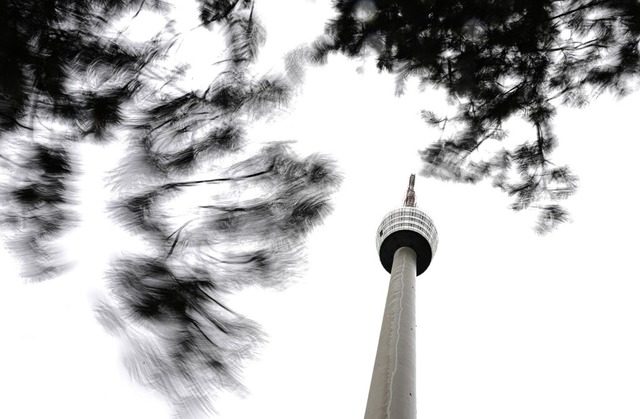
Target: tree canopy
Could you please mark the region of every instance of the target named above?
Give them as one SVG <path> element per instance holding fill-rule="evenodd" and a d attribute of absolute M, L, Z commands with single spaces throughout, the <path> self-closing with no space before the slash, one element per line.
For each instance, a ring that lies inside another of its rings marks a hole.
<path fill-rule="evenodd" d="M 23 276 L 36 281 L 55 277 L 67 268 L 58 245 L 67 233 L 82 221 L 76 205 L 86 197 L 79 196 L 75 187 L 83 172 L 79 145 L 89 143 L 123 148 L 122 161 L 109 175 L 105 185 L 113 194 L 106 212 L 143 245 L 139 253 L 125 252 L 111 262 L 107 278 L 109 291 L 96 311 L 103 325 L 125 342 L 127 367 L 135 379 L 165 396 L 180 417 L 211 408 L 211 394 L 217 389 L 240 390 L 239 367 L 262 339 L 258 324 L 233 311 L 224 301 L 224 296 L 248 286 L 282 287 L 297 270 L 306 235 L 330 210 L 329 197 L 340 181 L 331 161 L 320 155 L 298 157 L 286 143 L 271 143 L 260 149 L 248 147 L 247 125 L 286 103 L 296 82 L 282 74 L 257 75 L 251 70 L 265 35 L 250 0 L 222 1 L 199 0 L 199 26 L 215 31 L 222 39 L 220 50 L 211 51 L 222 56 L 199 89 L 184 87 L 188 64 L 176 60 L 174 46 L 183 34 L 172 29 L 170 4 L 157 0 L 99 0 L 9 1 L 0 3 L 0 73 L 0 133 L 3 180 L 0 191 L 5 201 L 0 214 L 5 239 L 23 265 Z M 140 14 L 149 12 L 166 18 L 166 25 L 160 32 L 143 42 L 130 40 L 126 29 Z"/>
<path fill-rule="evenodd" d="M 444 89 L 457 110 L 454 115 L 443 115 L 436 110 L 424 110 L 423 115 L 426 122 L 443 130 L 443 136 L 421 151 L 425 175 L 447 180 L 473 183 L 489 178 L 493 184 L 514 198 L 513 209 L 538 208 L 540 212 L 537 231 L 546 233 L 568 218 L 567 211 L 557 203 L 575 193 L 578 178 L 567 166 L 555 164 L 550 157 L 558 142 L 553 129 L 553 118 L 559 105 L 583 106 L 594 96 L 606 90 L 622 95 L 632 88 L 639 68 L 640 4 L 634 0 L 338 0 L 333 2 L 338 16 L 327 23 L 325 35 L 313 45 L 313 59 L 322 62 L 330 52 L 339 52 L 351 57 L 375 54 L 378 69 L 397 74 L 397 92 L 401 94 L 409 77 L 417 77 L 423 85 Z M 515 141 L 505 133 L 504 124 L 512 117 L 524 118 L 532 127 L 531 140 Z"/>

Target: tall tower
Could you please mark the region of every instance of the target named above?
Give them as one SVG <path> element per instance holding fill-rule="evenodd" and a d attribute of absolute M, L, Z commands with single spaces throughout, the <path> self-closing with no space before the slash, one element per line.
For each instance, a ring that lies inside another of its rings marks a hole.
<path fill-rule="evenodd" d="M 365 414 L 365 419 L 416 419 L 416 410 L 415 289 L 415 278 L 427 269 L 437 248 L 438 240 L 437 232 L 431 219 L 427 214 L 416 207 L 414 185 L 416 176 L 412 173 L 403 206 L 388 213 L 378 228 L 376 244 L 381 263 L 391 276 L 379 341 Z"/>

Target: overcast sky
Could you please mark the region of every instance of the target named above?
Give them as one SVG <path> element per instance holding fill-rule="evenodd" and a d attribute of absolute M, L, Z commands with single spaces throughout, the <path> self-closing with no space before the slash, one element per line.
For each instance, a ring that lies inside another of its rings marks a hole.
<path fill-rule="evenodd" d="M 636 121 L 640 94 L 618 100 L 605 95 L 584 109 L 560 109 L 555 124 L 560 144 L 553 160 L 570 165 L 580 177 L 580 191 L 566 203 L 573 220 L 548 236 L 537 236 L 533 230 L 534 214 L 509 211 L 509 198 L 487 185 L 459 185 L 418 177 L 416 183 L 417 204 L 433 217 L 441 239 L 432 266 L 417 281 L 418 418 L 442 419 L 490 418 L 495 419 L 640 418 L 640 278 L 636 270 L 639 228 L 636 204 L 638 145 Z M 409 88 L 405 97 L 394 97 L 394 77 L 377 73 L 373 63 L 332 57 L 327 66 L 309 69 L 302 94 L 286 109 L 251 130 L 256 141 L 297 140 L 300 152 L 325 152 L 336 158 L 345 180 L 335 199 L 335 212 L 310 236 L 306 269 L 294 285 L 283 291 L 248 290 L 230 299 L 230 306 L 262 324 L 270 337 L 260 356 L 245 369 L 246 396 L 223 395 L 216 406 L 221 419 L 271 418 L 292 419 L 359 418 L 364 412 L 389 278 L 375 252 L 375 230 L 387 211 L 401 205 L 409 175 L 421 171 L 417 151 L 438 138 L 439 132 L 427 128 L 418 115 L 421 109 L 447 106 L 440 93 Z M 69 275 L 37 285 L 23 285 L 8 258 L 0 286 L 0 326 L 3 332 L 0 362 L 0 418 L 169 418 L 164 403 L 129 381 L 119 358 L 119 341 L 106 335 L 93 317 L 92 306 L 103 284 L 100 273 L 109 259 L 102 247 L 117 246 L 117 238 L 96 226 L 78 231 L 69 249 L 83 261 Z M 258 0 L 255 9 L 265 24 L 269 41 L 262 53 L 261 69 L 281 69 L 281 54 L 319 34 L 330 11 L 326 1 Z M 86 149 L 86 166 L 99 182 L 100 171 L 112 163 L 100 149 Z M 524 140 L 534 134 L 525 124 L 511 124 L 510 135 Z M 203 50 L 197 34 L 183 47 Z M 100 196 L 101 191 L 86 187 L 82 196 Z"/>

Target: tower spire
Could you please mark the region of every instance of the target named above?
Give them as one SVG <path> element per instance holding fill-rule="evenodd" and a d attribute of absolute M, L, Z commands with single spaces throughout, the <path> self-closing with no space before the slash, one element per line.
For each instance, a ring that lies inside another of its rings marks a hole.
<path fill-rule="evenodd" d="M 416 205 L 415 193 L 414 189 L 415 179 L 415 174 L 411 174 L 410 176 L 409 183 L 404 202 L 404 206 L 407 207 L 415 207 Z"/>

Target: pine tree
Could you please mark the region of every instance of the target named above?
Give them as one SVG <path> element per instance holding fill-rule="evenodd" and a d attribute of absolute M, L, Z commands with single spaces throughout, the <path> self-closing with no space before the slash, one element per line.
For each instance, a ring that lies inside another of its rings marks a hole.
<path fill-rule="evenodd" d="M 555 165 L 550 157 L 557 144 L 552 122 L 558 105 L 584 106 L 592 97 L 608 89 L 620 95 L 627 92 L 639 69 L 640 3 L 634 0 L 501 0 L 487 1 L 465 0 L 336 0 L 334 4 L 338 16 L 327 23 L 325 36 L 313 46 L 314 59 L 322 62 L 330 52 L 338 51 L 352 57 L 374 51 L 379 69 L 397 74 L 397 93 L 402 94 L 408 77 L 417 77 L 423 85 L 444 89 L 457 108 L 456 115 L 442 115 L 429 109 L 422 113 L 426 122 L 443 130 L 443 137 L 421 152 L 425 175 L 447 180 L 474 183 L 489 177 L 494 185 L 515 198 L 512 209 L 538 208 L 540 213 L 537 231 L 548 232 L 567 219 L 568 213 L 557 202 L 576 192 L 577 178 L 568 167 Z M 533 128 L 531 140 L 511 144 L 502 126 L 511 118 L 524 118 Z"/>
<path fill-rule="evenodd" d="M 110 176 L 110 186 L 116 195 L 108 210 L 113 219 L 142 242 L 143 251 L 126 253 L 112 263 L 107 275 L 110 294 L 96 310 L 106 329 L 126 342 L 128 371 L 140 382 L 164 395 L 180 418 L 212 410 L 211 398 L 217 389 L 241 390 L 240 367 L 263 339 L 258 325 L 227 307 L 225 296 L 249 286 L 283 287 L 297 271 L 306 236 L 330 210 L 329 197 L 340 181 L 331 161 L 320 155 L 299 158 L 286 143 L 271 143 L 259 149 L 246 133 L 251 122 L 286 104 L 297 82 L 283 75 L 256 76 L 251 70 L 266 35 L 253 11 L 253 1 L 198 1 L 200 25 L 224 37 L 224 59 L 217 62 L 209 83 L 199 90 L 184 88 L 185 65 L 173 59 L 173 47 L 182 35 L 167 28 L 149 41 L 136 44 L 125 35 L 126 23 L 147 10 L 170 18 L 171 6 L 158 1 L 34 1 L 1 3 L 0 15 L 5 33 L 0 45 L 2 64 L 0 123 L 5 173 L 3 227 L 14 252 L 23 262 L 23 276 L 39 280 L 53 278 L 65 270 L 57 245 L 80 217 L 73 209 L 80 198 L 72 186 L 79 176 L 77 145 L 88 142 L 125 146 L 122 162 Z"/>
<path fill-rule="evenodd" d="M 63 268 L 54 243 L 78 221 L 74 209 L 74 192 L 70 185 L 76 171 L 73 148 L 79 142 L 105 138 L 105 128 L 121 122 L 123 105 L 130 101 L 138 89 L 143 69 L 152 61 L 158 49 L 119 41 L 116 36 L 109 37 L 101 35 L 112 28 L 112 22 L 144 7 L 161 10 L 159 2 L 134 1 L 120 2 L 74 1 L 5 1 L 0 4 L 0 25 L 3 32 L 0 41 L 0 133 L 2 144 L 2 165 L 6 172 L 1 189 L 5 204 L 2 211 L 3 224 L 11 234 L 7 242 L 24 262 L 24 276 L 33 279 L 44 279 L 58 274 Z"/>

